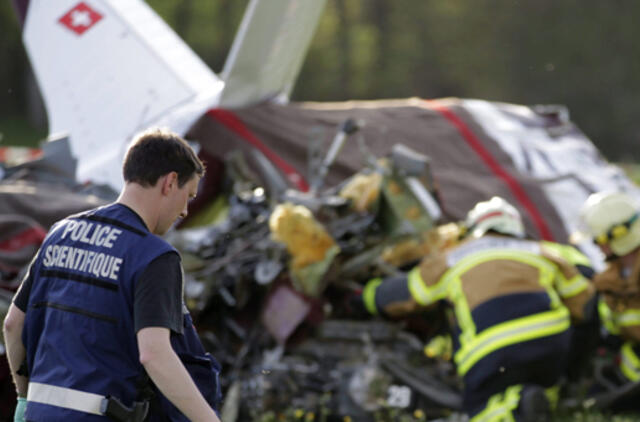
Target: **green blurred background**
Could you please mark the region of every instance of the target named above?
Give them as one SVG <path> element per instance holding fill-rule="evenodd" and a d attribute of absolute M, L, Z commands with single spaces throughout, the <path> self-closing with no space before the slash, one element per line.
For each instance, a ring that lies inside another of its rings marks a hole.
<path fill-rule="evenodd" d="M 426 98 L 454 97 L 476 98 L 525 104 L 563 104 L 569 107 L 571 117 L 610 160 L 625 163 L 640 163 L 640 130 L 637 124 L 640 58 L 638 53 L 640 2 L 632 0 L 562 0 L 329 0 L 292 96 L 293 100 L 334 101 L 352 99 L 397 98 L 415 96 Z M 0 6 L 0 145 L 17 144 L 35 145 L 46 133 L 46 117 L 21 41 L 21 35 L 10 0 L 3 0 Z M 248 0 L 148 0 L 149 5 L 171 25 L 215 72 L 220 72 Z"/>

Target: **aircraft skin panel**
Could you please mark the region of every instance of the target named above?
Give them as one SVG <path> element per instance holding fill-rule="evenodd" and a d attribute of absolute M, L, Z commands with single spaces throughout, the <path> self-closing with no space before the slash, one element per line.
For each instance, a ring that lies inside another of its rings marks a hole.
<path fill-rule="evenodd" d="M 146 4 L 133 0 L 31 0 L 24 25 L 24 41 L 48 111 L 50 133 L 69 133 L 72 154 L 78 159 L 77 179 L 82 182 L 90 180 L 119 188 L 122 183 L 120 175 L 102 168 L 104 159 L 121 160 L 127 144 L 136 132 L 159 122 L 175 130 L 186 128 L 217 102 L 222 83 Z"/>
<path fill-rule="evenodd" d="M 218 90 L 221 80 L 190 48 L 145 2 L 126 0 L 110 0 L 109 3 L 122 19 L 126 19 L 131 30 L 137 32 L 139 37 L 147 44 L 151 50 L 161 55 L 161 58 L 187 86 L 194 91 L 198 92 L 203 89 L 213 89 Z M 143 21 L 143 26 L 137 26 Z"/>
<path fill-rule="evenodd" d="M 640 190 L 626 177 L 621 169 L 608 163 L 594 146 L 575 128 L 553 135 L 539 122 L 540 116 L 528 107 L 509 104 L 502 104 L 500 108 L 494 103 L 482 100 L 463 100 L 464 107 L 489 136 L 509 155 L 518 172 L 527 175 L 541 183 L 546 195 L 561 219 L 569 234 L 581 231 L 579 211 L 590 194 L 599 191 L 624 191 L 640 199 Z M 591 257 L 594 263 L 602 264 L 602 254 L 592 242 L 587 241 L 580 244 L 581 249 Z"/>
<path fill-rule="evenodd" d="M 248 6 L 221 75 L 225 83 L 221 101 L 221 107 L 237 107 L 276 97 L 287 99 L 299 72 L 316 27 L 327 0 L 252 0 Z"/>

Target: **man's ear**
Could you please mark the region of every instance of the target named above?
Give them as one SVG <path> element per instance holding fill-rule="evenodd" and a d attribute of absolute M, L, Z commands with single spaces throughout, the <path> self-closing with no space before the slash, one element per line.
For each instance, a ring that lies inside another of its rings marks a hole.
<path fill-rule="evenodd" d="M 177 172 L 173 171 L 162 177 L 161 182 L 162 190 L 162 194 L 165 195 L 169 194 L 174 187 L 175 189 L 178 185 L 178 177 Z"/>

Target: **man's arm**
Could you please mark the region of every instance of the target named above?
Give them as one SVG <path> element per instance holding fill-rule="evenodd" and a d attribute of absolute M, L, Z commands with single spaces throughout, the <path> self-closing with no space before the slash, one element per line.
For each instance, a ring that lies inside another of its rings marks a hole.
<path fill-rule="evenodd" d="M 15 384 L 18 397 L 27 397 L 28 377 L 16 374 L 25 359 L 26 351 L 21 338 L 25 320 L 25 313 L 12 303 L 3 324 L 3 331 L 7 356 L 12 378 Z"/>
<path fill-rule="evenodd" d="M 203 397 L 172 347 L 170 341 L 170 330 L 162 327 L 147 327 L 137 331 L 137 338 L 140 355 L 140 360 L 151 379 L 162 393 L 168 399 L 184 414 L 192 421 L 209 421 L 219 422 L 218 417 Z"/>

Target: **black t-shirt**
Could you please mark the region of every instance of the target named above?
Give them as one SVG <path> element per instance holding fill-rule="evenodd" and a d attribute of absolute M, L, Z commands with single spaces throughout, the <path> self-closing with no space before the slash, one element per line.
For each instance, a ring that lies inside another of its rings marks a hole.
<path fill-rule="evenodd" d="M 162 327 L 167 328 L 176 333 L 183 333 L 182 290 L 182 270 L 179 256 L 174 250 L 159 256 L 148 265 L 135 285 L 134 298 L 134 327 L 136 334 L 141 328 L 152 327 Z M 22 312 L 27 312 L 28 300 L 33 280 L 33 276 L 31 268 L 25 277 L 19 290 L 14 297 L 14 303 Z"/>
<path fill-rule="evenodd" d="M 167 328 L 176 333 L 183 333 L 183 311 L 182 303 L 183 288 L 182 269 L 179 255 L 172 251 L 159 256 L 149 264 L 136 284 L 134 295 L 134 328 L 136 333 L 141 329 L 147 327 L 162 327 Z"/>

